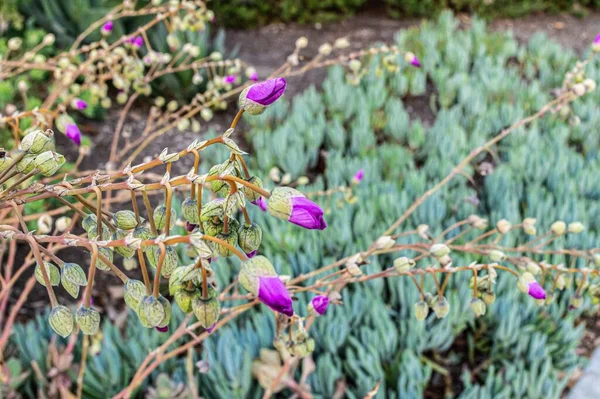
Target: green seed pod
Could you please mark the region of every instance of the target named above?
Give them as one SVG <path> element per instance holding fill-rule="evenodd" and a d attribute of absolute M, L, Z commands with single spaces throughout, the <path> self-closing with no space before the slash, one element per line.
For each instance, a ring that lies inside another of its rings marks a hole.
<path fill-rule="evenodd" d="M 251 202 L 257 200 L 262 195 L 253 190 L 246 186 L 242 186 L 239 190 L 243 193 L 247 200 Z M 263 184 L 261 179 L 257 176 L 253 176 L 248 179 L 246 179 L 248 182 L 253 184 L 260 188 L 263 188 Z"/>
<path fill-rule="evenodd" d="M 85 273 L 82 268 L 78 264 L 72 263 L 65 263 L 62 268 L 61 273 L 62 280 L 78 286 L 87 286 L 87 278 Z"/>
<path fill-rule="evenodd" d="M 435 313 L 438 318 L 444 318 L 448 315 L 450 308 L 449 304 L 444 296 L 440 299 L 437 299 L 433 307 L 433 309 Z"/>
<path fill-rule="evenodd" d="M 192 302 L 192 309 L 196 317 L 200 323 L 204 328 L 209 328 L 215 324 L 218 321 L 220 313 L 220 304 L 216 297 L 213 297 L 209 299 L 204 299 L 200 296 L 196 296 Z"/>
<path fill-rule="evenodd" d="M 216 238 L 223 240 L 235 247 L 238 245 L 238 235 L 236 231 L 231 231 L 227 234 L 221 233 L 217 234 Z M 218 243 L 213 243 L 216 253 L 221 256 L 226 257 L 233 256 L 234 252 L 225 246 Z"/>
<path fill-rule="evenodd" d="M 27 154 L 16 164 L 16 168 L 18 172 L 25 174 L 30 173 L 35 167 L 35 160 L 37 156 L 33 154 Z"/>
<path fill-rule="evenodd" d="M 144 226 L 137 226 L 133 231 L 133 237 L 136 238 L 143 240 L 148 240 L 153 239 L 155 238 L 150 229 Z M 141 250 L 145 253 L 152 252 L 153 247 L 151 246 L 142 246 Z"/>
<path fill-rule="evenodd" d="M 116 252 L 122 256 L 126 258 L 130 258 L 134 256 L 135 254 L 135 250 L 124 245 L 116 247 L 113 247 Z M 128 234 L 127 232 L 123 230 L 118 229 L 113 233 L 112 238 L 112 240 L 120 240 L 125 238 Z"/>
<path fill-rule="evenodd" d="M 70 310 L 66 306 L 58 305 L 51 310 L 49 317 L 49 323 L 52 329 L 59 335 L 64 338 L 68 336 L 72 333 L 74 323 L 73 316 Z"/>
<path fill-rule="evenodd" d="M 95 214 L 87 214 L 83 219 L 81 223 L 81 224 L 83 228 L 88 234 L 97 227 L 97 218 Z"/>
<path fill-rule="evenodd" d="M 35 161 L 35 168 L 43 175 L 47 177 L 55 174 L 65 162 L 65 159 L 63 155 L 56 153 L 52 151 L 46 151 L 36 156 Z"/>
<path fill-rule="evenodd" d="M 99 254 L 101 254 L 105 257 L 112 263 L 114 259 L 114 253 L 112 249 L 108 247 L 99 247 L 98 250 Z M 105 271 L 110 270 L 110 267 L 105 263 L 98 257 L 96 261 L 96 267 L 97 269 Z"/>
<path fill-rule="evenodd" d="M 168 278 L 174 270 L 178 267 L 179 263 L 178 255 L 175 247 L 169 246 L 166 248 L 166 252 L 165 256 L 161 270 L 161 276 Z M 154 250 L 154 259 L 156 263 L 155 267 L 157 266 L 160 257 L 161 251 L 160 247 L 156 246 Z"/>
<path fill-rule="evenodd" d="M 526 272 L 519 276 L 517 283 L 517 287 L 524 293 L 528 294 L 529 292 L 529 284 L 535 282 L 535 278 L 532 273 Z"/>
<path fill-rule="evenodd" d="M 58 286 L 60 283 L 60 272 L 57 266 L 49 262 L 44 262 L 44 266 L 49 279 L 52 286 Z M 36 280 L 42 285 L 46 286 L 43 276 L 42 270 L 39 264 L 37 264 L 34 272 Z"/>
<path fill-rule="evenodd" d="M 563 221 L 557 221 L 552 224 L 550 229 L 553 234 L 559 236 L 565 234 L 567 230 L 567 226 L 565 222 Z"/>
<path fill-rule="evenodd" d="M 153 215 L 155 226 L 157 230 L 161 230 L 165 227 L 166 223 L 166 215 L 167 211 L 165 205 L 161 205 L 154 209 Z M 174 226 L 176 218 L 175 210 L 171 209 L 170 227 Z"/>
<path fill-rule="evenodd" d="M 222 232 L 223 228 L 223 223 L 215 223 L 211 220 L 208 220 L 203 222 L 204 234 L 214 237 L 218 234 Z"/>
<path fill-rule="evenodd" d="M 259 248 L 262 240 L 262 229 L 257 224 L 251 223 L 253 224 L 245 224 L 239 229 L 238 234 L 238 242 L 241 249 L 246 253 L 251 253 Z"/>
<path fill-rule="evenodd" d="M 424 301 L 427 303 L 430 308 L 432 308 L 436 301 L 437 297 L 434 297 L 431 293 L 427 292 L 425 292 L 424 297 Z"/>
<path fill-rule="evenodd" d="M 304 341 L 295 343 L 288 348 L 291 354 L 299 358 L 302 358 L 307 356 L 314 351 L 315 345 L 314 339 L 309 338 Z"/>
<path fill-rule="evenodd" d="M 122 210 L 115 213 L 113 218 L 116 225 L 119 229 L 126 230 L 130 230 L 135 228 L 138 224 L 135 213 L 131 211 L 127 210 Z"/>
<path fill-rule="evenodd" d="M 101 317 L 99 312 L 92 308 L 86 308 L 82 306 L 76 311 L 76 321 L 80 328 L 83 334 L 88 335 L 93 335 L 97 333 L 99 329 Z"/>
<path fill-rule="evenodd" d="M 569 302 L 571 307 L 576 309 L 581 307 L 583 303 L 583 297 L 577 293 L 570 298 L 570 302 Z"/>
<path fill-rule="evenodd" d="M 227 196 L 230 192 L 230 185 L 226 181 L 220 180 L 214 180 L 210 182 L 211 191 L 222 196 Z M 215 165 L 209 170 L 208 176 L 217 176 L 222 174 L 224 172 L 228 172 L 225 170 L 229 167 L 229 162 L 226 163 Z"/>
<path fill-rule="evenodd" d="M 190 280 L 193 279 L 194 275 L 195 265 L 191 264 L 186 266 L 177 267 L 171 274 L 169 278 L 169 294 L 173 295 L 179 290 L 185 287 L 186 285 L 185 283 Z"/>
<path fill-rule="evenodd" d="M 272 190 L 271 195 L 267 204 L 267 211 L 273 216 L 288 221 L 292 212 L 292 197 L 304 197 L 304 195 L 299 191 L 289 187 L 278 187 Z"/>
<path fill-rule="evenodd" d="M 414 307 L 415 317 L 418 321 L 424 321 L 427 316 L 429 312 L 429 308 L 428 304 L 424 301 L 418 301 L 420 302 L 415 303 Z"/>
<path fill-rule="evenodd" d="M 585 226 L 580 222 L 573 222 L 568 225 L 568 232 L 574 234 L 578 234 L 584 231 L 585 230 Z"/>
<path fill-rule="evenodd" d="M 172 315 L 172 308 L 171 304 L 164 296 L 160 295 L 158 298 L 159 303 L 161 304 L 164 310 L 164 316 L 163 318 L 157 326 L 163 328 L 167 326 L 170 322 Z"/>
<path fill-rule="evenodd" d="M 7 156 L 5 151 L 3 150 L 5 149 L 0 149 L 0 172 L 3 172 L 12 164 L 13 160 L 11 157 Z"/>
<path fill-rule="evenodd" d="M 266 257 L 259 255 L 247 260 L 242 263 L 238 277 L 238 280 L 243 287 L 249 292 L 255 295 L 258 295 L 258 291 L 259 277 L 274 276 L 278 276 L 271 262 Z"/>
<path fill-rule="evenodd" d="M 124 300 L 127 306 L 131 309 L 135 311 L 139 308 L 140 303 L 146 294 L 146 288 L 143 282 L 138 280 L 130 279 L 124 284 Z"/>
<path fill-rule="evenodd" d="M 145 312 L 141 311 L 141 301 L 136 313 L 137 314 L 141 325 L 146 328 L 154 328 L 154 326 L 148 321 L 148 317 L 146 316 Z"/>
<path fill-rule="evenodd" d="M 430 252 L 435 258 L 440 258 L 450 253 L 450 249 L 444 244 L 435 244 L 430 247 Z"/>
<path fill-rule="evenodd" d="M 491 250 L 489 253 L 490 260 L 491 260 L 494 262 L 500 262 L 506 260 L 507 257 L 505 253 L 501 251 L 497 250 Z"/>
<path fill-rule="evenodd" d="M 79 295 L 80 290 L 79 286 L 72 283 L 64 279 L 60 281 L 63 287 L 72 297 L 76 299 Z"/>
<path fill-rule="evenodd" d="M 158 326 L 163 320 L 165 316 L 165 309 L 162 303 L 158 299 L 151 295 L 144 297 L 140 304 L 139 311 L 140 315 L 144 315 L 147 319 L 148 323 L 153 327 Z"/>
<path fill-rule="evenodd" d="M 44 131 L 40 130 L 34 130 L 22 138 L 20 145 L 21 150 L 30 154 L 38 154 L 43 151 L 50 142 L 53 134 L 52 130 L 48 130 Z"/>
<path fill-rule="evenodd" d="M 476 317 L 479 317 L 485 315 L 486 311 L 486 306 L 485 302 L 481 299 L 477 298 L 473 298 L 471 301 L 470 306 Z"/>
<path fill-rule="evenodd" d="M 217 218 L 222 221 L 225 215 L 223 206 L 225 201 L 221 198 L 219 198 L 206 203 L 203 207 L 201 211 L 201 218 L 202 222 L 208 221 L 214 218 Z"/>
<path fill-rule="evenodd" d="M 496 297 L 495 293 L 488 291 L 484 291 L 482 294 L 482 298 L 484 302 L 486 305 L 490 305 L 494 303 L 496 298 Z"/>
<path fill-rule="evenodd" d="M 158 263 L 158 258 L 156 250 L 157 246 L 148 246 L 150 247 L 145 247 L 147 248 L 145 252 L 148 263 L 151 267 L 156 268 Z"/>
<path fill-rule="evenodd" d="M 192 200 L 189 196 L 183 202 L 181 207 L 183 216 L 189 223 L 194 224 L 199 224 L 197 201 L 196 199 Z"/>
<path fill-rule="evenodd" d="M 181 288 L 175 292 L 174 297 L 177 304 L 181 310 L 185 313 L 190 313 L 193 309 L 192 305 L 194 298 L 202 295 L 199 290 L 188 291 L 187 289 Z"/>
<path fill-rule="evenodd" d="M 415 265 L 415 261 L 412 259 L 405 257 L 400 257 L 395 259 L 393 263 L 394 267 L 398 273 L 405 273 L 411 270 Z"/>

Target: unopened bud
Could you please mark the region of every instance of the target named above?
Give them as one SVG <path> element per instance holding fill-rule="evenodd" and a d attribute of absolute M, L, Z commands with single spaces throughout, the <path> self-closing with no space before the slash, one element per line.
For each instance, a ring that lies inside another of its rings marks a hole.
<path fill-rule="evenodd" d="M 551 229 L 550 229 L 553 234 L 559 236 L 565 234 L 567 227 L 565 222 L 563 221 L 556 221 L 551 225 Z"/>
<path fill-rule="evenodd" d="M 500 219 L 496 224 L 496 228 L 501 234 L 505 234 L 509 232 L 512 226 L 510 222 L 509 221 L 505 219 Z"/>
<path fill-rule="evenodd" d="M 448 315 L 450 308 L 449 304 L 445 297 L 442 297 L 437 299 L 433 307 L 433 309 L 435 313 L 438 318 L 444 318 Z"/>
<path fill-rule="evenodd" d="M 583 303 L 583 297 L 577 293 L 570 298 L 570 302 L 569 303 L 572 308 L 576 309 L 581 307 Z"/>
<path fill-rule="evenodd" d="M 482 299 L 486 305 L 490 305 L 494 303 L 496 298 L 496 297 L 495 293 L 488 291 L 484 291 L 481 296 L 483 298 Z"/>
<path fill-rule="evenodd" d="M 388 249 L 394 246 L 396 242 L 392 237 L 388 236 L 382 236 L 377 239 L 377 240 L 375 244 L 377 250 L 381 250 Z"/>
<path fill-rule="evenodd" d="M 476 317 L 479 317 L 485 315 L 486 311 L 486 306 L 485 302 L 481 299 L 477 298 L 475 298 L 471 300 L 470 306 Z"/>
<path fill-rule="evenodd" d="M 114 213 L 114 221 L 116 225 L 119 229 L 126 230 L 130 230 L 135 228 L 138 224 L 138 222 L 135 213 L 132 211 L 126 210 L 122 210 Z"/>
<path fill-rule="evenodd" d="M 497 250 L 491 250 L 489 253 L 489 255 L 490 259 L 494 262 L 500 262 L 506 260 L 507 257 L 505 253 L 501 251 Z"/>
<path fill-rule="evenodd" d="M 415 265 L 415 261 L 412 259 L 405 257 L 400 257 L 395 259 L 393 263 L 394 267 L 398 273 L 405 273 L 412 269 Z"/>
<path fill-rule="evenodd" d="M 573 222 L 568 225 L 568 232 L 574 234 L 578 234 L 584 231 L 585 227 L 584 226 L 581 222 Z"/>
<path fill-rule="evenodd" d="M 429 312 L 429 308 L 428 304 L 424 301 L 418 301 L 420 302 L 415 303 L 414 308 L 415 318 L 420 321 L 424 321 L 427 316 Z"/>
<path fill-rule="evenodd" d="M 432 245 L 430 249 L 430 253 L 436 258 L 440 258 L 450 253 L 450 250 L 447 245 L 443 244 L 439 243 L 441 244 L 436 244 Z"/>

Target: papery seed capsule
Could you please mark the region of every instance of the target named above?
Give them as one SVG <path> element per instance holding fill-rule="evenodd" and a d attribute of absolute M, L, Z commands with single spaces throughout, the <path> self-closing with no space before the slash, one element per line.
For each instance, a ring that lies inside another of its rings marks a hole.
<path fill-rule="evenodd" d="M 116 225 L 119 229 L 126 230 L 130 230 L 135 228 L 138 224 L 136 216 L 134 212 L 129 210 L 120 210 L 114 214 L 114 221 Z"/>
<path fill-rule="evenodd" d="M 223 223 L 215 223 L 211 220 L 208 220 L 203 222 L 204 233 L 209 236 L 210 236 L 214 237 L 222 232 L 224 226 Z"/>
<path fill-rule="evenodd" d="M 189 291 L 184 288 L 182 288 L 174 292 L 174 297 L 177 304 L 181 310 L 185 313 L 190 313 L 193 309 L 192 303 L 195 298 L 201 295 L 199 290 L 195 289 L 193 291 Z"/>
<path fill-rule="evenodd" d="M 3 148 L 0 148 L 0 172 L 4 172 L 11 164 L 12 166 L 13 159 L 10 157 L 6 155 L 6 153 Z"/>
<path fill-rule="evenodd" d="M 577 293 L 570 298 L 570 307 L 576 309 L 581 307 L 583 303 L 583 297 Z"/>
<path fill-rule="evenodd" d="M 246 186 L 242 186 L 240 189 L 248 201 L 252 202 L 258 200 L 261 196 L 261 194 L 257 192 Z M 256 176 L 252 176 L 246 180 L 250 183 L 251 183 L 260 188 L 263 188 L 263 184 L 261 179 Z"/>
<path fill-rule="evenodd" d="M 427 316 L 429 312 L 429 308 L 428 304 L 424 301 L 418 301 L 420 302 L 415 303 L 414 308 L 415 318 L 420 321 L 424 321 Z"/>
<path fill-rule="evenodd" d="M 216 297 L 213 297 L 209 299 L 204 299 L 200 296 L 198 296 L 193 299 L 192 303 L 192 307 L 194 314 L 200 323 L 204 328 L 209 328 L 215 324 L 218 321 L 220 312 L 220 304 Z"/>
<path fill-rule="evenodd" d="M 56 153 L 52 151 L 46 151 L 36 156 L 34 165 L 37 170 L 43 175 L 47 177 L 54 175 L 66 161 L 63 155 Z"/>
<path fill-rule="evenodd" d="M 224 201 L 222 198 L 218 198 L 207 203 L 203 206 L 201 213 L 201 218 L 202 222 L 208 221 L 214 218 L 217 218 L 222 221 L 224 217 L 224 209 L 223 207 Z"/>
<path fill-rule="evenodd" d="M 486 305 L 490 305 L 494 303 L 496 298 L 496 297 L 495 293 L 488 291 L 484 291 L 482 294 L 482 298 L 484 302 Z"/>
<path fill-rule="evenodd" d="M 21 173 L 26 174 L 32 172 L 35 167 L 35 160 L 37 156 L 33 154 L 26 154 L 16 165 L 16 170 Z"/>
<path fill-rule="evenodd" d="M 59 335 L 64 338 L 68 336 L 72 333 L 74 321 L 73 320 L 73 316 L 70 310 L 66 306 L 58 305 L 51 310 L 49 317 L 49 323 L 52 329 Z"/>
<path fill-rule="evenodd" d="M 161 270 L 161 276 L 165 277 L 169 277 L 173 271 L 177 268 L 179 264 L 179 260 L 177 252 L 174 246 L 167 246 L 165 256 Z M 157 266 L 161 253 L 161 249 L 157 245 L 154 250 L 154 256 Z"/>
<path fill-rule="evenodd" d="M 101 254 L 105 257 L 112 263 L 114 259 L 114 253 L 112 249 L 108 247 L 101 247 L 97 249 L 100 255 Z M 97 269 L 105 271 L 110 270 L 110 268 L 108 264 L 101 260 L 100 256 L 99 255 L 96 261 L 96 267 Z"/>
<path fill-rule="evenodd" d="M 190 274 L 194 271 L 194 265 L 192 265 L 177 267 L 171 274 L 169 281 L 169 295 L 175 295 L 176 291 L 182 289 L 187 285 L 185 284 L 189 279 Z"/>
<path fill-rule="evenodd" d="M 165 227 L 166 223 L 166 205 L 161 205 L 154 209 L 153 213 L 154 221 L 156 229 L 161 230 Z M 171 209 L 170 226 L 172 226 L 175 224 L 176 216 L 175 210 Z"/>
<path fill-rule="evenodd" d="M 157 326 L 157 327 L 162 328 L 167 327 L 170 322 L 172 315 L 172 308 L 171 304 L 166 298 L 161 295 L 158 298 L 159 304 L 160 302 L 163 307 L 164 311 L 164 316 L 163 318 Z"/>
<path fill-rule="evenodd" d="M 137 315 L 141 325 L 146 328 L 153 328 L 156 326 L 154 326 L 150 323 L 146 314 L 143 310 L 142 312 L 142 305 L 140 301 L 140 304 L 136 312 Z"/>
<path fill-rule="evenodd" d="M 64 263 L 61 272 L 61 276 L 64 283 L 65 280 L 71 283 L 80 286 L 87 286 L 87 278 L 85 273 L 82 268 L 78 264 L 72 263 Z"/>
<path fill-rule="evenodd" d="M 133 237 L 136 238 L 143 240 L 149 240 L 155 238 L 150 229 L 144 226 L 137 226 L 133 231 Z M 151 246 L 142 246 L 141 250 L 146 253 L 154 247 Z"/>
<path fill-rule="evenodd" d="M 88 234 L 91 230 L 96 229 L 97 225 L 97 218 L 95 214 L 87 214 L 82 220 L 81 224 L 84 229 Z"/>
<path fill-rule="evenodd" d="M 437 299 L 433 307 L 433 309 L 435 313 L 438 318 L 444 318 L 448 315 L 450 308 L 449 304 L 444 296 L 440 299 Z"/>
<path fill-rule="evenodd" d="M 491 260 L 494 262 L 500 262 L 506 260 L 507 257 L 505 253 L 501 251 L 495 250 L 491 250 L 489 253 L 490 260 Z"/>
<path fill-rule="evenodd" d="M 230 185 L 226 181 L 220 180 L 214 180 L 210 182 L 211 190 L 215 193 L 223 196 L 227 196 L 230 191 Z M 221 174 L 227 165 L 225 164 L 221 164 L 215 165 L 209 170 L 208 176 L 217 176 Z"/>
<path fill-rule="evenodd" d="M 239 229 L 238 234 L 238 242 L 241 249 L 246 253 L 251 253 L 259 248 L 262 240 L 262 229 L 257 224 L 251 223 L 253 224 L 245 224 Z"/>
<path fill-rule="evenodd" d="M 197 200 L 195 199 L 193 200 L 188 196 L 182 203 L 181 207 L 183 216 L 186 220 L 188 222 L 192 224 L 198 224 L 199 222 Z"/>
<path fill-rule="evenodd" d="M 411 270 L 415 265 L 415 261 L 412 259 L 405 257 L 399 257 L 394 260 L 393 265 L 397 272 L 402 274 L 407 272 Z"/>
<path fill-rule="evenodd" d="M 510 222 L 509 221 L 505 219 L 500 219 L 496 224 L 496 228 L 501 234 L 505 234 L 509 232 L 512 226 Z"/>
<path fill-rule="evenodd" d="M 135 250 L 124 245 L 120 245 L 122 246 L 113 247 L 115 251 L 125 258 L 130 258 L 134 256 L 135 252 Z M 128 234 L 127 232 L 123 230 L 118 229 L 113 233 L 112 238 L 112 240 L 120 240 L 125 238 Z"/>
<path fill-rule="evenodd" d="M 147 319 L 148 323 L 154 327 L 158 326 L 163 320 L 165 316 L 165 309 L 162 303 L 158 299 L 151 295 L 144 297 L 141 302 L 139 309 L 139 313 L 144 315 Z"/>
<path fill-rule="evenodd" d="M 550 229 L 553 234 L 559 236 L 565 234 L 567 227 L 565 222 L 563 221 L 557 221 L 552 224 Z"/>
<path fill-rule="evenodd" d="M 223 233 L 217 234 L 216 238 L 220 239 L 230 244 L 235 247 L 238 245 L 238 235 L 236 231 L 231 231 L 226 234 Z M 217 254 L 224 257 L 228 257 L 233 255 L 233 251 L 221 244 L 217 243 L 213 243 L 215 250 Z"/>
<path fill-rule="evenodd" d="M 49 262 L 44 262 L 44 267 L 49 279 L 52 286 L 58 286 L 60 283 L 60 272 L 57 266 Z M 42 270 L 39 264 L 37 264 L 34 273 L 36 279 L 41 285 L 46 286 L 43 276 Z"/>
<path fill-rule="evenodd" d="M 430 252 L 435 258 L 440 258 L 450 253 L 450 249 L 444 244 L 435 244 L 430 247 Z"/>
<path fill-rule="evenodd" d="M 77 310 L 76 315 L 76 321 L 79 326 L 81 331 L 86 335 L 93 335 L 97 333 L 99 329 L 101 320 L 100 313 L 96 310 L 92 308 L 86 308 L 82 306 Z"/>
<path fill-rule="evenodd" d="M 130 279 L 124 284 L 124 300 L 127 306 L 131 309 L 135 311 L 139 308 L 139 304 L 146 294 L 147 292 L 146 288 L 143 282 L 138 280 Z"/>
<path fill-rule="evenodd" d="M 584 225 L 582 223 L 578 222 L 573 222 L 568 225 L 568 232 L 574 234 L 578 234 L 584 231 L 585 229 Z"/>
<path fill-rule="evenodd" d="M 565 288 L 566 284 L 566 282 L 564 276 L 561 274 L 559 274 L 556 278 L 556 287 L 558 290 L 562 290 Z"/>
<path fill-rule="evenodd" d="M 43 151 L 50 142 L 53 134 L 52 130 L 43 131 L 41 130 L 34 130 L 26 135 L 21 141 L 20 146 L 21 150 L 30 154 L 38 154 Z"/>
<path fill-rule="evenodd" d="M 485 302 L 481 299 L 477 298 L 473 298 L 471 301 L 470 306 L 472 310 L 476 317 L 479 317 L 485 315 L 486 311 L 486 306 Z"/>

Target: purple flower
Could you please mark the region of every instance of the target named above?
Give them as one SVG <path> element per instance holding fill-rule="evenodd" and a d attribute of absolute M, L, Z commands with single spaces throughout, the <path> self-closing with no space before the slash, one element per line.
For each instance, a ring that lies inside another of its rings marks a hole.
<path fill-rule="evenodd" d="M 209 333 L 210 335 L 214 329 L 216 325 L 216 323 L 214 324 L 205 330 Z"/>
<path fill-rule="evenodd" d="M 168 326 L 162 327 L 157 327 L 159 326 L 155 327 L 156 330 L 162 333 L 168 332 L 169 331 L 169 327 Z"/>
<path fill-rule="evenodd" d="M 267 106 L 273 103 L 284 94 L 286 87 L 286 80 L 283 78 L 275 78 L 252 85 L 247 92 L 246 99 L 250 100 L 263 106 Z"/>
<path fill-rule="evenodd" d="M 258 75 L 256 71 L 253 71 L 250 75 L 250 80 L 254 81 L 258 81 Z"/>
<path fill-rule="evenodd" d="M 414 56 L 410 62 L 410 64 L 418 68 L 420 68 L 422 66 L 417 56 Z"/>
<path fill-rule="evenodd" d="M 364 176 L 364 169 L 361 169 L 357 171 L 352 180 L 354 184 L 358 184 L 363 180 Z"/>
<path fill-rule="evenodd" d="M 528 284 L 528 294 L 532 297 L 536 299 L 546 299 L 546 294 L 543 288 L 537 281 L 533 281 Z"/>
<path fill-rule="evenodd" d="M 102 33 L 107 34 L 109 34 L 113 29 L 113 21 L 109 20 L 102 26 Z"/>
<path fill-rule="evenodd" d="M 291 297 L 284 284 L 278 276 L 264 276 L 259 278 L 259 284 L 258 297 L 260 301 L 275 311 L 286 315 L 286 316 L 290 317 L 294 314 Z"/>
<path fill-rule="evenodd" d="M 263 197 L 259 197 L 257 200 L 250 202 L 253 204 L 257 206 L 264 212 L 268 211 L 267 210 L 267 204 L 264 198 Z"/>
<path fill-rule="evenodd" d="M 329 298 L 326 296 L 321 295 L 314 297 L 311 302 L 311 304 L 314 310 L 320 315 L 321 315 L 325 313 L 329 305 Z"/>
<path fill-rule="evenodd" d="M 87 108 L 88 104 L 83 100 L 78 98 L 74 100 L 73 104 L 75 108 L 79 110 L 83 110 Z"/>
<path fill-rule="evenodd" d="M 66 136 L 73 142 L 77 145 L 79 146 L 81 143 L 81 133 L 77 125 L 75 124 L 67 124 L 66 127 Z"/>
<path fill-rule="evenodd" d="M 257 254 L 257 250 L 255 250 L 249 253 L 246 253 L 246 255 L 248 258 L 252 258 L 253 257 Z"/>
<path fill-rule="evenodd" d="M 593 43 L 595 45 L 600 45 L 600 34 L 598 34 L 595 39 Z"/>
<path fill-rule="evenodd" d="M 144 42 L 142 36 L 137 36 L 127 40 L 127 42 L 138 48 L 140 48 L 143 46 Z"/>
<path fill-rule="evenodd" d="M 196 227 L 197 225 L 186 221 L 186 226 L 185 224 L 186 229 L 188 232 L 192 232 Z"/>
<path fill-rule="evenodd" d="M 231 84 L 235 82 L 236 78 L 236 76 L 234 75 L 228 75 L 223 78 L 225 79 L 223 79 L 226 84 Z"/>
<path fill-rule="evenodd" d="M 291 214 L 288 220 L 292 223 L 308 229 L 313 229 L 324 230 L 327 226 L 325 221 L 323 218 L 323 210 L 315 203 L 304 197 L 291 197 L 292 209 Z"/>

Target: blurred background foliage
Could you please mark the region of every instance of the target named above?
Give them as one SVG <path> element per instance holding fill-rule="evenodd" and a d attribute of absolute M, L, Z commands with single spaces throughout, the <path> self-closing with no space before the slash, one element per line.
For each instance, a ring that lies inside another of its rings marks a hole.
<path fill-rule="evenodd" d="M 467 154 L 503 129 L 548 102 L 577 57 L 540 33 L 521 46 L 510 33 L 490 33 L 482 20 L 474 19 L 470 29 L 457 30 L 458 20 L 446 11 L 438 19 L 411 30 L 399 32 L 395 41 L 400 48 L 414 49 L 423 64 L 423 69 L 409 68 L 399 56 L 400 72 L 389 73 L 375 57 L 359 85 L 350 84 L 342 67 L 332 68 L 321 89 L 312 87 L 290 101 L 278 101 L 262 116 L 245 118 L 251 168 L 266 171 L 275 166 L 294 177 L 309 176 L 313 183 L 300 187 L 304 193 L 347 185 L 357 169 L 365 168 L 365 181 L 353 189 L 358 201 L 348 203 L 340 193 L 316 199 L 326 210 L 329 234 L 304 231 L 250 208 L 252 218 L 264 228 L 262 251 L 282 274 L 299 275 L 364 249 L 420 195 L 446 175 Z M 378 397 L 417 398 L 430 389 L 460 398 L 559 398 L 573 370 L 584 361 L 575 351 L 584 333 L 579 317 L 592 306 L 587 298 L 582 309 L 568 310 L 568 299 L 574 293 L 572 282 L 551 305 L 541 308 L 516 289 L 514 277 L 502 274 L 496 287 L 497 299 L 485 316 L 475 320 L 469 308 L 469 275 L 457 274 L 450 281 L 447 297 L 451 307 L 449 317 L 416 322 L 412 306 L 418 299 L 417 291 L 408 278 L 391 278 L 348 287 L 342 292 L 344 305 L 331 307 L 309 330 L 317 345 L 313 357 L 316 368 L 308 380 L 315 398 L 332 398 L 339 379 L 344 379 L 348 398 L 362 398 L 381 380 Z M 402 228 L 408 230 L 422 223 L 430 225 L 434 236 L 453 223 L 475 213 L 488 218 L 492 224 L 502 218 L 518 224 L 524 217 L 537 217 L 541 232 L 557 219 L 583 222 L 589 229 L 581 235 L 561 237 L 552 246 L 593 248 L 600 232 L 600 190 L 596 179 L 600 163 L 598 127 L 600 94 L 596 91 L 574 104 L 574 115 L 553 114 L 517 131 L 500 143 L 494 154 L 484 154 L 476 161 L 491 163 L 494 173 L 481 177 L 474 168 L 466 172 L 475 178 L 476 186 L 460 176 L 424 204 Z M 251 376 L 251 365 L 261 348 L 273 346 L 274 324 L 271 312 L 263 305 L 216 332 L 189 361 L 205 360 L 209 370 L 201 373 L 194 369 L 195 384 L 205 398 L 259 398 L 263 391 Z M 99 354 L 87 358 L 90 372 L 85 374 L 84 391 L 91 398 L 115 394 L 131 377 L 146 354 L 167 337 L 129 321 L 123 333 L 106 321 L 101 334 L 94 339 Z M 8 354 L 17 370 L 28 369 L 34 360 L 44 372 L 52 333 L 41 317 L 15 329 Z M 188 362 L 179 359 L 164 363 L 139 391 L 168 392 L 168 397 L 186 397 Z M 234 278 L 239 265 L 221 259 L 214 267 L 220 286 Z M 19 389 L 27 397 L 42 383 L 31 374 L 19 382 Z M 390 266 L 392 258 L 381 256 L 364 269 L 372 274 Z M 523 242 L 528 238 L 515 232 L 501 242 L 508 246 Z M 600 64 L 596 61 L 587 67 L 588 77 L 600 80 Z M 310 297 L 300 295 L 294 308 L 302 317 Z M 454 265 L 476 262 L 480 257 L 453 255 Z M 559 263 L 570 260 L 549 255 L 545 261 Z M 171 329 L 181 322 L 181 312 L 175 312 Z M 81 347 L 77 346 L 74 360 L 79 359 Z M 72 369 L 64 373 L 75 381 Z"/>

